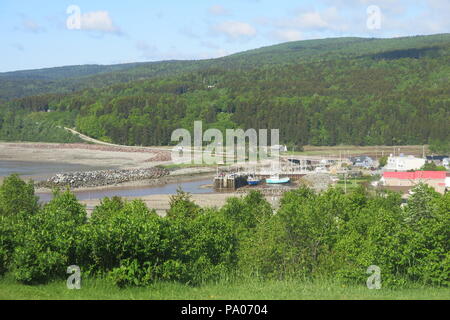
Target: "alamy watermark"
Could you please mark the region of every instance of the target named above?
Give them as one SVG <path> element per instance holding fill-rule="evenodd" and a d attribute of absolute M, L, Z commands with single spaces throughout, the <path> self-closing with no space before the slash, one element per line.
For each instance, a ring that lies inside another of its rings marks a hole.
<path fill-rule="evenodd" d="M 66 25 L 67 29 L 72 30 L 80 30 L 82 26 L 81 23 L 81 9 L 79 6 L 75 5 L 70 5 L 66 10 L 66 12 L 69 16 L 66 21 Z"/>
<path fill-rule="evenodd" d="M 381 284 L 381 268 L 375 265 L 370 265 L 372 266 L 369 266 L 366 273 L 371 274 L 368 278 L 366 283 L 368 289 L 381 289 L 382 285 Z"/>
<path fill-rule="evenodd" d="M 223 133 L 219 129 L 211 128 L 203 132 L 203 123 L 200 121 L 194 121 L 193 139 L 190 131 L 183 129 L 177 129 L 171 134 L 171 142 L 179 142 L 172 150 L 172 161 L 176 164 L 190 163 L 195 164 L 230 164 L 248 162 L 255 162 L 268 159 L 278 164 L 279 159 L 279 129 L 274 129 L 270 130 L 270 146 L 268 145 L 269 135 L 269 131 L 266 129 L 254 130 L 256 129 L 249 129 L 245 131 L 242 129 L 227 129 L 225 132 L 225 140 Z"/>
<path fill-rule="evenodd" d="M 70 291 L 75 289 L 77 290 L 81 289 L 81 270 L 79 266 L 74 265 L 67 267 L 67 274 L 71 274 L 68 278 L 66 282 L 67 287 Z"/>
<path fill-rule="evenodd" d="M 381 11 L 380 7 L 376 5 L 372 5 L 367 8 L 367 14 L 368 16 L 366 21 L 366 25 L 369 30 L 377 30 L 381 29 L 382 14 Z"/>

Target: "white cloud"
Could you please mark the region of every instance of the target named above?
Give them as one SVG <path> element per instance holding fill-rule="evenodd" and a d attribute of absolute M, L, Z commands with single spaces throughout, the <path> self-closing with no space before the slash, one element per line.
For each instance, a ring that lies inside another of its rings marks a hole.
<path fill-rule="evenodd" d="M 25 49 L 23 45 L 19 43 L 14 43 L 13 42 L 12 47 L 19 51 L 24 51 Z"/>
<path fill-rule="evenodd" d="M 297 30 L 289 29 L 284 29 L 280 30 L 275 30 L 277 31 L 273 32 L 273 36 L 278 40 L 285 41 L 295 41 L 302 40 L 303 38 L 303 36 L 301 32 Z"/>
<path fill-rule="evenodd" d="M 208 10 L 208 11 L 211 15 L 220 16 L 225 16 L 230 14 L 229 10 L 220 5 L 212 5 Z"/>
<path fill-rule="evenodd" d="M 341 17 L 337 8 L 333 7 L 329 7 L 321 11 L 311 10 L 313 11 L 300 11 L 295 17 L 286 20 L 280 21 L 276 24 L 280 26 L 288 27 L 305 30 L 335 30 L 342 29 L 345 23 L 345 19 Z"/>
<path fill-rule="evenodd" d="M 149 45 L 147 42 L 143 41 L 138 41 L 136 44 L 136 49 L 138 49 L 141 53 L 143 58 L 151 60 L 157 59 L 158 58 L 159 50 L 156 46 L 152 45 Z"/>
<path fill-rule="evenodd" d="M 108 33 L 116 33 L 120 34 L 121 32 L 119 28 L 114 24 L 112 19 L 107 11 L 97 11 L 93 12 L 89 12 L 81 14 L 81 29 L 89 31 L 96 31 Z"/>
<path fill-rule="evenodd" d="M 306 28 L 313 28 L 311 29 L 320 28 L 325 28 L 329 26 L 329 25 L 322 16 L 319 12 L 306 12 L 308 13 L 301 14 L 297 19 L 297 23 L 299 27 Z"/>
<path fill-rule="evenodd" d="M 249 24 L 244 22 L 234 21 L 228 21 L 215 25 L 213 28 L 214 31 L 225 35 L 231 40 L 236 40 L 242 37 L 252 37 L 256 35 L 256 30 L 253 26 Z"/>
<path fill-rule="evenodd" d="M 45 32 L 45 28 L 43 27 L 35 21 L 34 20 L 23 17 L 21 24 L 21 28 L 17 28 L 20 29 L 22 29 L 24 31 L 34 33 L 38 33 Z"/>

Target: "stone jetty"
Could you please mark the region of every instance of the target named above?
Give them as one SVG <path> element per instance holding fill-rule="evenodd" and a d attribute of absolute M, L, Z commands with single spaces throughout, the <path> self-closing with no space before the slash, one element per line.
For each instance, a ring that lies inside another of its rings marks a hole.
<path fill-rule="evenodd" d="M 37 183 L 36 187 L 41 188 L 68 187 L 72 188 L 93 187 L 115 185 L 127 182 L 161 178 L 169 174 L 169 170 L 153 167 L 152 168 L 134 169 L 127 169 L 105 170 L 95 171 L 73 172 L 57 174 L 45 181 Z"/>

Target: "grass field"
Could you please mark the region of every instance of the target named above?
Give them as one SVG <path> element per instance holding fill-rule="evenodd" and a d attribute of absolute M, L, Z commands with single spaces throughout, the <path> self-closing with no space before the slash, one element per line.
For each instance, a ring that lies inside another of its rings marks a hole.
<path fill-rule="evenodd" d="M 340 188 L 345 189 L 348 191 L 354 190 L 355 189 L 363 184 L 371 183 L 370 182 L 372 178 L 373 177 L 366 177 L 368 176 L 362 177 L 357 177 L 359 178 L 353 177 L 348 177 L 345 179 L 344 177 L 340 176 L 340 180 L 337 182 L 336 186 Z"/>
<path fill-rule="evenodd" d="M 304 146 L 304 151 L 302 152 L 288 150 L 290 151 L 282 154 L 285 155 L 315 156 L 343 157 L 342 158 L 359 155 L 365 155 L 377 158 L 381 157 L 383 155 L 388 156 L 392 153 L 398 154 L 403 153 L 406 155 L 422 156 L 424 150 L 426 154 L 430 154 L 428 146 L 423 147 L 422 145 L 387 146 L 356 146 L 341 145 L 337 146 Z"/>
<path fill-rule="evenodd" d="M 362 299 L 378 300 L 415 299 L 450 299 L 450 289 L 446 288 L 415 287 L 408 289 L 390 289 L 370 290 L 363 286 L 348 287 L 332 283 L 324 282 L 268 281 L 264 282 L 252 281 L 241 282 L 233 284 L 212 284 L 199 287 L 191 287 L 174 283 L 158 283 L 146 288 L 132 288 L 120 289 L 102 279 L 83 280 L 81 290 L 68 290 L 64 281 L 54 282 L 45 285 L 29 286 L 19 284 L 7 277 L 0 280 L 0 300 L 7 300 L 96 300 L 224 300 L 295 300 Z"/>

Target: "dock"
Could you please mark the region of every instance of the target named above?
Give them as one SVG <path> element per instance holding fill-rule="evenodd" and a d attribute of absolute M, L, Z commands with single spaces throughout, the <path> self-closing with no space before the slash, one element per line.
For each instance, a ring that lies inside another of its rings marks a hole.
<path fill-rule="evenodd" d="M 216 176 L 214 180 L 214 188 L 217 190 L 224 191 L 233 191 L 237 190 L 237 189 L 247 185 L 247 181 L 248 175 L 228 174 L 224 174 L 222 175 Z"/>

